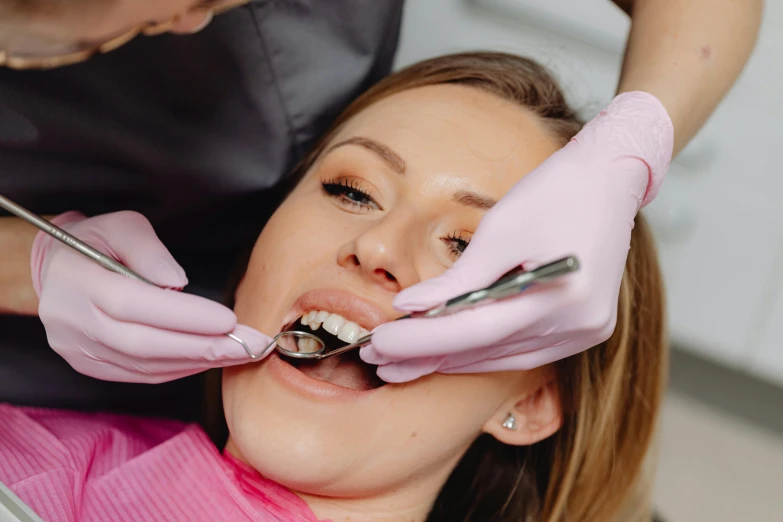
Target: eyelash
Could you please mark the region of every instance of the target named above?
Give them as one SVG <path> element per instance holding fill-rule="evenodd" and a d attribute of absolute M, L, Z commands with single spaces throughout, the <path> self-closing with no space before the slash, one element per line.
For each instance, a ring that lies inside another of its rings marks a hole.
<path fill-rule="evenodd" d="M 460 257 L 469 244 L 471 239 L 464 233 L 460 231 L 456 231 L 441 239 L 447 245 L 450 256 L 455 260 Z M 462 251 L 457 247 L 455 247 L 453 243 L 459 243 L 462 247 Z"/>
<path fill-rule="evenodd" d="M 340 204 L 347 207 L 364 211 L 382 208 L 378 204 L 367 192 L 362 186 L 359 180 L 348 178 L 334 178 L 321 183 L 325 195 L 334 199 Z M 442 238 L 443 243 L 446 245 L 450 256 L 455 260 L 460 257 L 464 250 L 470 244 L 470 237 L 466 234 L 460 231 L 455 231 L 447 236 Z M 360 199 L 369 202 L 361 202 L 347 196 L 352 193 Z"/>
<path fill-rule="evenodd" d="M 322 182 L 322 187 L 326 195 L 337 200 L 340 204 L 344 206 L 362 210 L 380 209 L 380 205 L 363 189 L 359 181 L 355 179 L 344 178 L 333 179 Z M 359 198 L 368 202 L 362 202 L 348 197 L 350 193 L 358 194 Z"/>

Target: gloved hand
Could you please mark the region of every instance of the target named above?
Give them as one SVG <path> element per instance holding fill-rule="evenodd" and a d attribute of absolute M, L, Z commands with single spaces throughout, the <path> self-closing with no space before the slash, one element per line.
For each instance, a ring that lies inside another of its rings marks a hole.
<path fill-rule="evenodd" d="M 609 338 L 615 327 L 620 285 L 629 248 L 634 219 L 640 207 L 653 199 L 668 169 L 673 147 L 673 126 L 663 105 L 651 94 L 637 92 L 620 95 L 563 148 L 515 185 L 503 199 L 485 215 L 470 243 L 458 261 L 442 275 L 400 292 L 393 303 L 396 309 L 407 312 L 424 310 L 462 293 L 482 288 L 520 264 L 527 270 L 573 253 L 580 259 L 581 270 L 559 281 L 511 299 L 438 318 L 396 321 L 379 326 L 374 333 L 372 344 L 361 351 L 363 361 L 380 365 L 378 376 L 389 382 L 405 382 L 433 372 L 454 373 L 531 369 L 583 351 Z"/>
<path fill-rule="evenodd" d="M 260 353 L 272 340 L 247 326 L 239 325 L 232 310 L 214 301 L 176 291 L 187 284 L 185 273 L 160 241 L 146 218 L 134 212 L 120 212 L 89 218 L 73 211 L 54 218 L 54 223 L 97 249 L 121 262 L 142 276 L 165 288 L 159 288 L 109 271 L 42 232 L 37 235 L 32 249 L 31 264 L 34 287 L 40 299 L 39 315 L 45 327 L 51 347 L 81 373 L 104 380 L 131 382 L 158 383 L 180 378 L 214 367 L 227 366 L 249 361 L 248 355 L 240 344 L 223 334 L 232 332 L 247 343 L 253 353 Z"/>

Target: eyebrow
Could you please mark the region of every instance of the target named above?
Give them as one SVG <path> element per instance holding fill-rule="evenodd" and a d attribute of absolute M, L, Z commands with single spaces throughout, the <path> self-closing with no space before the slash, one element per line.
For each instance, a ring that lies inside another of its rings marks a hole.
<path fill-rule="evenodd" d="M 385 145 L 369 138 L 361 137 L 353 137 L 336 144 L 329 148 L 327 154 L 342 146 L 351 145 L 356 145 L 364 148 L 374 153 L 390 167 L 394 171 L 399 174 L 403 175 L 406 170 L 406 163 L 398 154 Z"/>
<path fill-rule="evenodd" d="M 400 175 L 404 175 L 406 170 L 406 163 L 399 155 L 387 146 L 370 138 L 362 137 L 351 137 L 332 146 L 325 152 L 327 154 L 342 146 L 353 145 L 362 147 L 374 153 L 394 171 Z M 487 210 L 493 207 L 497 202 L 497 200 L 489 196 L 467 190 L 459 190 L 452 195 L 452 201 L 463 205 L 481 210 Z"/>
<path fill-rule="evenodd" d="M 460 204 L 482 210 L 490 210 L 497 202 L 497 200 L 489 196 L 466 190 L 460 190 L 453 194 L 452 200 Z"/>

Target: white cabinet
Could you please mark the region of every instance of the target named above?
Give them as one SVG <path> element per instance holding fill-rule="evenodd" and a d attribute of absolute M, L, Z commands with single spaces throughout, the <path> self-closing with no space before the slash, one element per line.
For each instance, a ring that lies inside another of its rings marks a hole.
<path fill-rule="evenodd" d="M 783 2 L 767 2 L 763 29 L 754 55 L 741 79 L 701 133 L 676 160 L 659 198 L 646 211 L 657 237 L 668 291 L 670 330 L 675 344 L 729 365 L 751 371 L 783 383 L 783 275 L 783 186 L 783 41 Z M 496 49 L 530 56 L 552 69 L 559 77 L 572 103 L 591 116 L 611 99 L 619 77 L 622 43 L 629 23 L 610 0 L 412 0 L 407 3 L 398 66 L 431 56 L 468 49 Z"/>

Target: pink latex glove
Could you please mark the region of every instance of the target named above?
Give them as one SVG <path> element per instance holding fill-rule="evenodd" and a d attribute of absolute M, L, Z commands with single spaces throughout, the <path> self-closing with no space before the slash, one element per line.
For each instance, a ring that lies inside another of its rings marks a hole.
<path fill-rule="evenodd" d="M 33 283 L 40 300 L 39 315 L 45 327 L 51 347 L 81 373 L 104 380 L 149 383 L 159 383 L 187 376 L 210 368 L 232 365 L 249 361 L 248 355 L 240 344 L 223 334 L 232 332 L 245 341 L 254 353 L 260 353 L 272 340 L 247 326 L 239 325 L 232 310 L 214 301 L 176 291 L 187 284 L 185 273 L 160 241 L 146 218 L 134 212 L 120 212 L 89 218 L 73 211 L 54 218 L 54 223 L 90 245 L 124 264 L 142 276 L 167 289 L 159 288 L 109 271 L 42 232 L 37 235 L 32 250 L 31 263 Z"/>
<path fill-rule="evenodd" d="M 487 286 L 511 269 L 521 265 L 527 270 L 573 253 L 580 259 L 581 269 L 562 280 L 511 299 L 439 318 L 402 320 L 382 325 L 374 331 L 372 345 L 362 349 L 361 358 L 367 362 L 381 365 L 377 375 L 389 382 L 405 382 L 433 372 L 452 373 L 516 370 L 534 368 L 581 352 L 609 338 L 615 327 L 619 290 L 635 218 L 639 208 L 653 199 L 667 171 L 672 154 L 673 125 L 660 101 L 645 92 L 620 94 L 568 144 L 522 180 L 483 218 L 470 244 L 457 262 L 442 275 L 402 291 L 393 302 L 396 309 L 407 312 L 424 310 L 460 294 Z"/>

